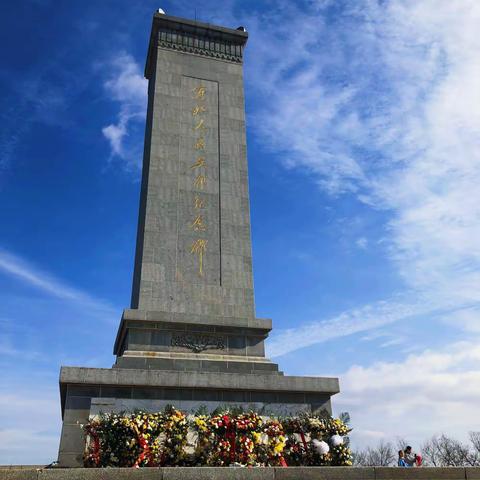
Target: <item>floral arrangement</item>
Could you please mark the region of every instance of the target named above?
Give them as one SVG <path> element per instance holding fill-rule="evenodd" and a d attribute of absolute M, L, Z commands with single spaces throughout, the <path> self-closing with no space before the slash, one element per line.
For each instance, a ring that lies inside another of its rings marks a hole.
<path fill-rule="evenodd" d="M 335 419 L 325 415 L 311 415 L 303 414 L 298 417 L 286 419 L 282 422 L 288 437 L 285 452 L 285 457 L 289 465 L 352 466 L 352 456 L 348 444 L 348 434 L 351 430 L 347 424 L 347 414 L 343 420 L 339 418 Z"/>
<path fill-rule="evenodd" d="M 352 465 L 347 435 L 351 430 L 344 419 L 335 419 L 327 415 L 302 414 L 298 416 L 282 418 L 262 417 L 253 411 L 230 410 L 218 411 L 211 414 L 201 413 L 189 415 L 170 406 L 162 412 L 156 413 L 137 412 L 130 414 L 102 414 L 91 419 L 89 423 L 83 426 L 86 436 L 86 447 L 84 461 L 85 467 L 132 467 L 155 466 L 277 466 L 324 465 L 343 466 Z"/>

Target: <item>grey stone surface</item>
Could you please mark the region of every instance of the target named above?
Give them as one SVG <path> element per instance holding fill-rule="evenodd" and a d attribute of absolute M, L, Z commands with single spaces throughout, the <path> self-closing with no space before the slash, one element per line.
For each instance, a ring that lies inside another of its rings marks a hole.
<path fill-rule="evenodd" d="M 146 480 L 190 480 L 292 480 L 382 480 L 386 479 L 425 480 L 464 480 L 480 478 L 480 468 L 420 468 L 404 469 L 393 467 L 367 467 L 363 468 L 353 467 L 307 467 L 269 468 L 189 467 L 167 468 L 118 468 L 96 469 L 70 468 L 39 469 L 14 467 L 4 468 L 0 467 L 0 480 L 131 480 L 141 479 Z"/>
<path fill-rule="evenodd" d="M 164 15 L 156 13 L 153 19 L 145 71 L 145 75 L 148 79 L 155 74 L 155 60 L 158 48 L 173 48 L 177 51 L 203 55 L 233 62 L 242 62 L 243 47 L 248 37 L 246 32 L 186 19 Z M 204 32 L 208 32 L 207 37 Z"/>
<path fill-rule="evenodd" d="M 375 467 L 375 476 L 376 480 L 412 480 L 416 479 L 421 480 L 465 480 L 465 468 L 459 467 L 437 468 L 421 467 L 423 468 L 399 468 L 379 467 Z"/>
<path fill-rule="evenodd" d="M 74 423 L 78 421 L 84 421 L 88 418 L 90 409 L 91 397 L 89 396 L 82 397 L 80 396 L 70 396 L 66 398 L 66 402 L 64 412 L 64 419 L 63 419 L 65 423 Z"/>
<path fill-rule="evenodd" d="M 0 467 L 0 480 L 37 480 L 38 473 L 36 468 L 18 468 L 12 467 L 4 468 Z"/>
<path fill-rule="evenodd" d="M 132 479 L 145 480 L 161 480 L 164 478 L 163 473 L 163 469 L 157 468 L 143 468 L 139 469 L 125 468 L 88 469 L 82 468 L 72 468 L 70 469 L 45 469 L 40 471 L 38 475 L 38 480 L 55 480 L 59 479 L 64 480 L 128 480 Z"/>
<path fill-rule="evenodd" d="M 152 370 L 108 369 L 73 367 L 61 367 L 60 382 L 64 384 L 84 385 L 141 386 L 184 388 L 205 388 L 216 389 L 257 390 L 269 392 L 315 392 L 329 394 L 334 394 L 339 392 L 338 378 L 320 377 L 301 377 L 274 375 L 231 374 L 227 373 L 191 372 L 187 375 L 174 371 Z"/>
<path fill-rule="evenodd" d="M 225 324 L 224 316 L 217 318 L 210 316 L 197 316 L 193 317 L 183 313 L 159 311 L 150 311 L 135 309 L 125 309 L 122 315 L 122 319 L 127 320 L 144 320 L 160 322 L 191 323 L 193 318 L 200 319 L 202 324 L 213 324 L 211 325 Z M 234 327 L 243 327 L 256 328 L 269 331 L 272 327 L 272 323 L 271 319 L 244 317 L 228 317 L 228 325 Z"/>
<path fill-rule="evenodd" d="M 119 368 L 176 370 L 185 372 L 194 371 L 212 372 L 235 373 L 266 374 L 279 374 L 278 369 L 278 365 L 271 363 L 263 363 L 251 361 L 244 362 L 238 361 L 226 361 L 221 359 L 215 360 L 188 359 L 137 357 L 128 357 L 124 356 L 118 358 L 114 367 Z"/>
<path fill-rule="evenodd" d="M 80 424 L 73 423 L 71 424 L 63 423 L 62 430 L 60 452 L 65 453 L 78 453 L 83 452 L 85 443 L 84 442 L 84 438 L 83 431 Z"/>
<path fill-rule="evenodd" d="M 465 470 L 467 480 L 479 480 L 480 478 L 480 468 L 471 467 L 467 467 Z"/>
<path fill-rule="evenodd" d="M 375 480 L 375 473 L 374 468 L 329 467 L 290 467 L 286 468 L 275 468 L 275 480 L 296 480 L 298 479 L 305 480 Z"/>
<path fill-rule="evenodd" d="M 274 468 L 253 468 L 249 469 L 245 468 L 225 468 L 221 471 L 217 468 L 213 467 L 191 468 L 178 468 L 163 468 L 163 480 L 212 480 L 216 479 L 229 480 L 274 480 Z"/>
<path fill-rule="evenodd" d="M 60 450 L 59 453 L 58 461 L 61 466 L 67 468 L 76 468 L 83 467 L 83 452 L 69 453 Z"/>
<path fill-rule="evenodd" d="M 149 412 L 155 412 L 162 411 L 167 405 L 172 404 L 172 400 L 167 399 L 163 400 L 143 399 L 96 398 L 92 400 L 90 415 L 96 415 L 102 413 L 109 413 L 132 412 L 136 410 L 141 410 Z M 297 414 L 301 412 L 310 412 L 310 405 L 303 403 L 293 404 L 279 403 L 268 403 L 241 401 L 236 401 L 235 405 L 240 406 L 247 410 L 252 409 L 263 415 L 275 415 L 280 416 Z M 225 402 L 220 394 L 220 399 L 212 400 L 207 397 L 194 400 L 176 400 L 175 406 L 185 412 L 194 412 L 201 406 L 205 406 L 209 411 L 213 411 L 217 408 L 225 404 Z"/>
<path fill-rule="evenodd" d="M 242 66 L 238 64 L 229 64 L 216 58 L 182 54 L 176 51 L 155 47 L 156 43 L 152 40 L 148 57 L 150 77 L 148 121 L 150 127 L 147 131 L 132 304 L 133 308 L 205 315 L 254 317 L 253 290 L 248 193 Z M 203 275 L 198 275 L 198 258 L 190 252 L 192 243 L 199 238 L 208 241 L 203 259 L 204 267 Z M 200 232 L 191 228 L 192 219 L 200 211 L 206 222 L 205 229 Z M 206 176 L 206 183 L 201 189 L 193 183 L 197 173 Z M 193 204 L 195 194 L 206 204 L 202 210 L 195 211 Z M 191 169 L 200 153 L 205 158 L 205 167 Z M 200 86 L 205 87 L 206 91 L 204 98 L 196 98 L 193 89 Z M 194 131 L 195 122 L 200 118 L 204 120 L 205 132 Z M 247 36 L 230 32 L 241 44 L 245 43 Z M 191 110 L 198 105 L 206 111 L 194 116 Z M 206 30 L 196 26 L 196 35 L 211 34 Z M 201 150 L 194 150 L 199 138 L 205 141 Z M 246 198 L 247 202 L 238 202 L 238 197 Z M 160 20 L 168 25 L 168 17 Z"/>
<path fill-rule="evenodd" d="M 182 324 L 154 322 L 148 323 L 142 320 L 138 321 L 131 320 L 124 324 L 120 349 L 116 352 L 119 357 L 126 355 L 135 356 L 134 352 L 147 352 L 163 352 L 204 353 L 217 355 L 252 356 L 264 357 L 264 347 L 263 343 L 267 335 L 267 331 L 257 330 L 246 327 L 232 327 L 228 325 L 188 324 Z"/>

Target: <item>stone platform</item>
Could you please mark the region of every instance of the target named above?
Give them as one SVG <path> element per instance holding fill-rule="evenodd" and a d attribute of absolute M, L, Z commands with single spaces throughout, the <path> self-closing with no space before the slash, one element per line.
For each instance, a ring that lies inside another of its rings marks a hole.
<path fill-rule="evenodd" d="M 331 404 L 330 397 L 339 391 L 338 378 L 298 377 L 267 374 L 209 372 L 199 371 L 113 368 L 109 369 L 70 367 L 62 367 L 60 377 L 61 399 L 63 416 L 62 439 L 59 455 L 62 467 L 81 467 L 85 442 L 83 432 L 80 425 L 87 422 L 90 416 L 99 413 L 129 411 L 140 409 L 153 412 L 162 410 L 166 404 L 173 404 L 178 408 L 190 412 L 203 405 L 211 411 L 220 406 L 228 404 L 240 405 L 247 409 L 251 408 L 262 414 L 282 415 L 293 414 L 303 411 L 314 412 L 325 410 L 331 413 Z"/>
<path fill-rule="evenodd" d="M 58 468 L 46 469 L 22 468 L 18 467 L 4 468 L 0 467 L 0 480 L 119 480 L 250 480 L 411 480 L 480 480 L 480 468 L 463 468 L 459 467 L 441 468 L 404 468 L 370 467 L 361 468 L 353 467 L 299 467 L 277 468 L 221 468 L 209 467 L 187 468 L 154 468 L 126 469 L 118 468 L 96 469 L 62 469 Z"/>

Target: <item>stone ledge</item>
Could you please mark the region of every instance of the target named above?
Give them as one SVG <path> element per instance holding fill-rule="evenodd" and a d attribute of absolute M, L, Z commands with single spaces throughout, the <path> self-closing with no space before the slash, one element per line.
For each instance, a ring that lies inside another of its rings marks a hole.
<path fill-rule="evenodd" d="M 153 354 L 155 355 L 131 355 L 118 357 L 112 368 L 154 370 L 162 370 L 188 372 L 232 373 L 251 374 L 267 374 L 284 375 L 278 370 L 278 365 L 265 359 L 258 361 L 246 361 L 238 357 L 234 359 L 224 359 L 216 357 L 212 358 L 196 358 L 192 355 L 187 357 L 171 357 Z"/>
<path fill-rule="evenodd" d="M 133 351 L 125 350 L 121 358 L 157 358 L 197 360 L 214 361 L 246 362 L 251 363 L 274 364 L 271 360 L 265 357 L 255 356 L 230 355 L 226 354 L 210 353 L 173 352 L 165 351 L 143 351 L 139 350 Z"/>
<path fill-rule="evenodd" d="M 184 372 L 160 370 L 123 369 L 119 368 L 111 369 L 76 367 L 63 366 L 60 372 L 60 384 L 108 385 L 121 386 L 141 386 L 183 388 L 200 388 L 230 390 L 250 390 L 288 392 L 306 392 L 336 394 L 340 391 L 338 378 L 322 377 L 304 377 L 263 374 L 248 374 L 226 373 L 189 372 L 187 376 Z"/>
<path fill-rule="evenodd" d="M 223 326 L 244 327 L 265 330 L 271 330 L 272 326 L 272 319 L 237 317 L 218 317 L 196 314 L 185 314 L 172 312 L 156 311 L 150 311 L 135 309 L 124 309 L 122 318 L 126 320 L 138 320 L 164 322 L 196 324 L 200 318 L 202 324 Z"/>
<path fill-rule="evenodd" d="M 459 467 L 443 468 L 413 468 L 409 469 L 380 467 L 317 467 L 261 468 L 197 467 L 161 468 L 142 468 L 138 469 L 126 468 L 88 469 L 79 468 L 63 469 L 59 468 L 45 469 L 38 468 L 18 467 L 0 467 L 0 480 L 125 480 L 135 479 L 150 480 L 317 480 L 384 480 L 388 479 L 437 480 L 460 480 L 480 478 L 480 468 L 463 468 Z"/>

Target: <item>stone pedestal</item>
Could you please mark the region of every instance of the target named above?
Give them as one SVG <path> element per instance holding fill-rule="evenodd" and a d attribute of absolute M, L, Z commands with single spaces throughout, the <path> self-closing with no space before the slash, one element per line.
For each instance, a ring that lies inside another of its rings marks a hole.
<path fill-rule="evenodd" d="M 217 406 L 232 405 L 253 408 L 265 415 L 271 414 L 278 415 L 292 414 L 304 411 L 331 411 L 330 397 L 339 391 L 338 378 L 295 377 L 269 373 L 235 373 L 191 371 L 186 368 L 177 370 L 137 369 L 114 368 L 108 369 L 62 367 L 60 377 L 63 419 L 62 437 L 59 456 L 59 461 L 62 466 L 81 466 L 84 447 L 84 439 L 80 424 L 86 423 L 90 415 L 102 412 L 118 412 L 129 410 L 142 409 L 148 411 L 160 411 L 167 403 L 188 411 L 193 411 L 202 405 L 213 411 Z"/>

